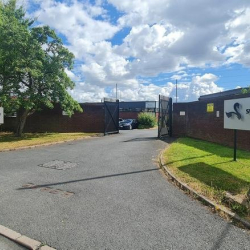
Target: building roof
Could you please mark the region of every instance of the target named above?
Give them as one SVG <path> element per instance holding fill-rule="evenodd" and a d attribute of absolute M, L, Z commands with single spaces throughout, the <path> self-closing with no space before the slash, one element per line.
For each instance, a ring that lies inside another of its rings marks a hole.
<path fill-rule="evenodd" d="M 227 96 L 238 95 L 242 94 L 242 88 L 237 88 L 239 89 L 235 89 L 221 92 L 205 95 L 203 95 L 199 97 L 199 101 L 208 99 L 222 97 Z"/>

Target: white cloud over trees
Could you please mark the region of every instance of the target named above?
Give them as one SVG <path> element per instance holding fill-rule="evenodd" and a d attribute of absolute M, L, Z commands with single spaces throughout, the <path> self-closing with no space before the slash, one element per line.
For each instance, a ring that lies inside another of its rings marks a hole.
<path fill-rule="evenodd" d="M 224 90 L 216 84 L 218 77 L 212 74 L 196 75 L 192 77 L 186 73 L 178 74 L 178 71 L 186 71 L 192 67 L 207 68 L 237 63 L 246 67 L 250 67 L 250 2 L 246 0 L 229 0 L 225 1 L 209 0 L 194 0 L 190 1 L 182 0 L 102 0 L 94 1 L 67 0 L 63 1 L 47 0 L 25 1 L 30 15 L 37 17 L 38 22 L 42 24 L 48 24 L 67 40 L 66 45 L 76 56 L 75 72 L 68 72 L 69 76 L 76 81 L 76 88 L 71 94 L 79 101 L 98 101 L 105 96 L 114 96 L 115 83 L 117 83 L 123 100 L 156 100 L 158 94 L 174 95 L 175 85 L 169 81 L 179 79 L 179 100 L 183 101 L 194 100 L 203 94 L 207 94 Z M 155 82 L 141 81 L 140 78 L 154 78 L 164 73 L 173 73 L 172 77 L 159 85 Z M 118 34 L 122 33 L 126 28 L 128 31 L 118 44 L 113 44 L 112 38 Z M 110 4 L 118 11 L 117 20 L 113 19 L 106 5 Z M 189 77 L 189 81 L 184 81 L 185 77 Z M 35 4 L 37 9 L 32 8 Z"/>

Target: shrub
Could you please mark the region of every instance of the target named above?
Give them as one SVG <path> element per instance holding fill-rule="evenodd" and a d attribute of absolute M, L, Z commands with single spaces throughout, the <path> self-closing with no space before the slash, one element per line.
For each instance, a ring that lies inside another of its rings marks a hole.
<path fill-rule="evenodd" d="M 157 123 L 157 121 L 155 115 L 153 113 L 149 113 L 143 112 L 145 113 L 140 113 L 138 116 L 138 122 L 139 124 L 138 128 L 141 129 L 150 128 L 154 127 Z"/>

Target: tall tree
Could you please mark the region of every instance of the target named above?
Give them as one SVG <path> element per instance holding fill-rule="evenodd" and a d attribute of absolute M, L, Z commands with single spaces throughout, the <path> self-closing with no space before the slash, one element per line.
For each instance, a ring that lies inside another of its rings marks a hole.
<path fill-rule="evenodd" d="M 71 115 L 76 111 L 83 111 L 78 103 L 71 97 L 67 91 L 69 89 L 73 89 L 74 83 L 66 74 L 65 69 L 72 69 L 73 65 L 74 55 L 64 47 L 62 41 L 50 27 L 44 26 L 34 27 L 34 20 L 25 18 L 25 12 L 22 7 L 16 9 L 16 0 L 11 0 L 6 3 L 0 2 L 0 97 L 0 102 L 6 111 L 17 112 L 18 125 L 16 131 L 16 136 L 21 136 L 24 128 L 27 117 L 43 107 L 53 108 L 55 103 L 59 103 L 64 111 Z"/>
<path fill-rule="evenodd" d="M 242 89 L 242 93 L 245 94 L 250 93 L 250 85 L 248 88 L 244 88 Z"/>

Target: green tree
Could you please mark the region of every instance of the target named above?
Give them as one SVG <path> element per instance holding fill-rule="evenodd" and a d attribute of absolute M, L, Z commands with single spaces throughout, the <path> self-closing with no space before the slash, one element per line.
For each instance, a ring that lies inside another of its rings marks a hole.
<path fill-rule="evenodd" d="M 250 93 L 250 85 L 248 88 L 244 88 L 242 89 L 242 93 L 245 94 Z"/>
<path fill-rule="evenodd" d="M 66 74 L 65 69 L 72 69 L 73 65 L 74 55 L 65 48 L 61 40 L 51 28 L 47 26 L 34 27 L 34 20 L 25 18 L 25 12 L 22 8 L 16 8 L 16 0 L 11 0 L 6 3 L 0 2 L 0 97 L 0 102 L 7 112 L 17 112 L 18 125 L 16 131 L 16 136 L 21 136 L 27 117 L 31 115 L 36 111 L 46 107 L 53 108 L 55 103 L 60 103 L 63 110 L 67 112 L 70 116 L 76 111 L 83 111 L 78 103 L 71 97 L 67 91 L 69 89 L 73 89 L 74 83 Z"/>
<path fill-rule="evenodd" d="M 147 112 L 143 112 L 138 115 L 138 121 L 139 125 L 138 127 L 139 129 L 152 128 L 157 124 L 157 121 L 155 115 L 152 113 Z"/>

